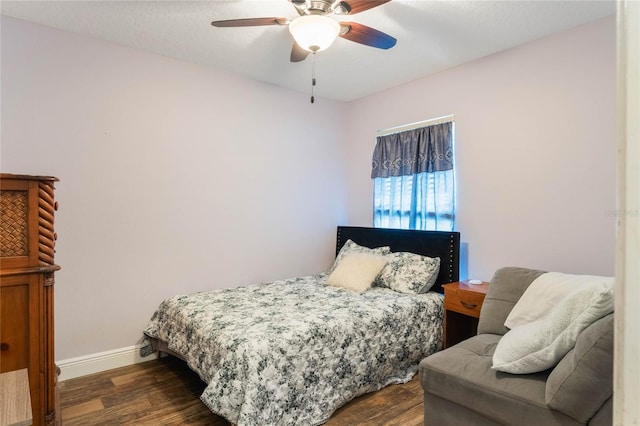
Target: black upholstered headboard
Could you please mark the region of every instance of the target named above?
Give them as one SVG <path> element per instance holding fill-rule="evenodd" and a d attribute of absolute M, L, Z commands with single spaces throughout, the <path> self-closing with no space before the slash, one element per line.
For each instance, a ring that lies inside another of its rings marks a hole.
<path fill-rule="evenodd" d="M 348 239 L 360 245 L 372 248 L 382 246 L 389 246 L 392 252 L 404 251 L 430 257 L 439 257 L 441 261 L 439 275 L 431 291 L 443 292 L 441 285 L 446 283 L 459 281 L 459 268 L 460 236 L 459 232 L 427 231 L 393 229 L 379 228 L 338 226 L 337 231 L 336 256 Z"/>

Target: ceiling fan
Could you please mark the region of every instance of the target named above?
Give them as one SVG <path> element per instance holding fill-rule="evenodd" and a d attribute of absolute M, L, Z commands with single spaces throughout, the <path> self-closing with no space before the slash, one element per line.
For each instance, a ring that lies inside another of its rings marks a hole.
<path fill-rule="evenodd" d="M 362 24 L 351 22 L 340 22 L 329 17 L 333 15 L 353 15 L 381 5 L 392 0 L 289 0 L 293 5 L 300 16 L 291 19 L 274 17 L 238 19 L 214 21 L 210 24 L 216 27 L 235 27 L 276 25 L 287 26 L 294 39 L 290 58 L 291 62 L 301 62 L 312 52 L 314 53 L 328 48 L 337 36 L 357 43 L 381 49 L 388 49 L 396 45 L 396 39 L 382 32 Z"/>

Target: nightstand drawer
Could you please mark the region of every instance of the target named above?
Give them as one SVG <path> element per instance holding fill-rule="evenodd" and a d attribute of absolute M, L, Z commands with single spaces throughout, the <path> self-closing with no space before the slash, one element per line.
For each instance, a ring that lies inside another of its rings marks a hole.
<path fill-rule="evenodd" d="M 445 288 L 445 296 L 444 309 L 479 318 L 481 308 L 485 295 L 485 294 L 473 291 L 467 291 L 458 287 L 456 288 Z"/>

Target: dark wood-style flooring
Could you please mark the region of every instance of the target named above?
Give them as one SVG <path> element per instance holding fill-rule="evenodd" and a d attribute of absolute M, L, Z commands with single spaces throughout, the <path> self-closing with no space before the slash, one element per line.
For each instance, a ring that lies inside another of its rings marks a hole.
<path fill-rule="evenodd" d="M 83 425 L 198 425 L 229 426 L 227 421 L 209 411 L 198 398 L 206 385 L 181 361 L 170 357 L 59 382 L 62 421 L 64 426 Z M 417 426 L 423 424 L 423 394 L 417 374 L 412 381 L 406 384 L 388 386 L 381 390 L 358 397 L 338 410 L 326 424 L 330 426 L 363 425 L 396 425 Z"/>

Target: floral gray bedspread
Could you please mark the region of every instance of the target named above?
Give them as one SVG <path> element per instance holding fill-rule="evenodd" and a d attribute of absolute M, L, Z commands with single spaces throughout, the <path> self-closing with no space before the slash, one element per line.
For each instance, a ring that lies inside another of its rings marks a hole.
<path fill-rule="evenodd" d="M 180 354 L 208 385 L 200 398 L 211 410 L 237 425 L 313 425 L 325 423 L 335 410 L 358 395 L 377 390 L 389 384 L 408 382 L 416 372 L 420 360 L 439 349 L 442 338 L 442 296 L 435 293 L 412 295 L 399 293 L 389 289 L 373 288 L 361 294 L 326 285 L 326 274 L 322 274 L 249 286 L 170 297 L 162 302 L 144 331 L 146 336 L 166 341 L 170 349 Z"/>

